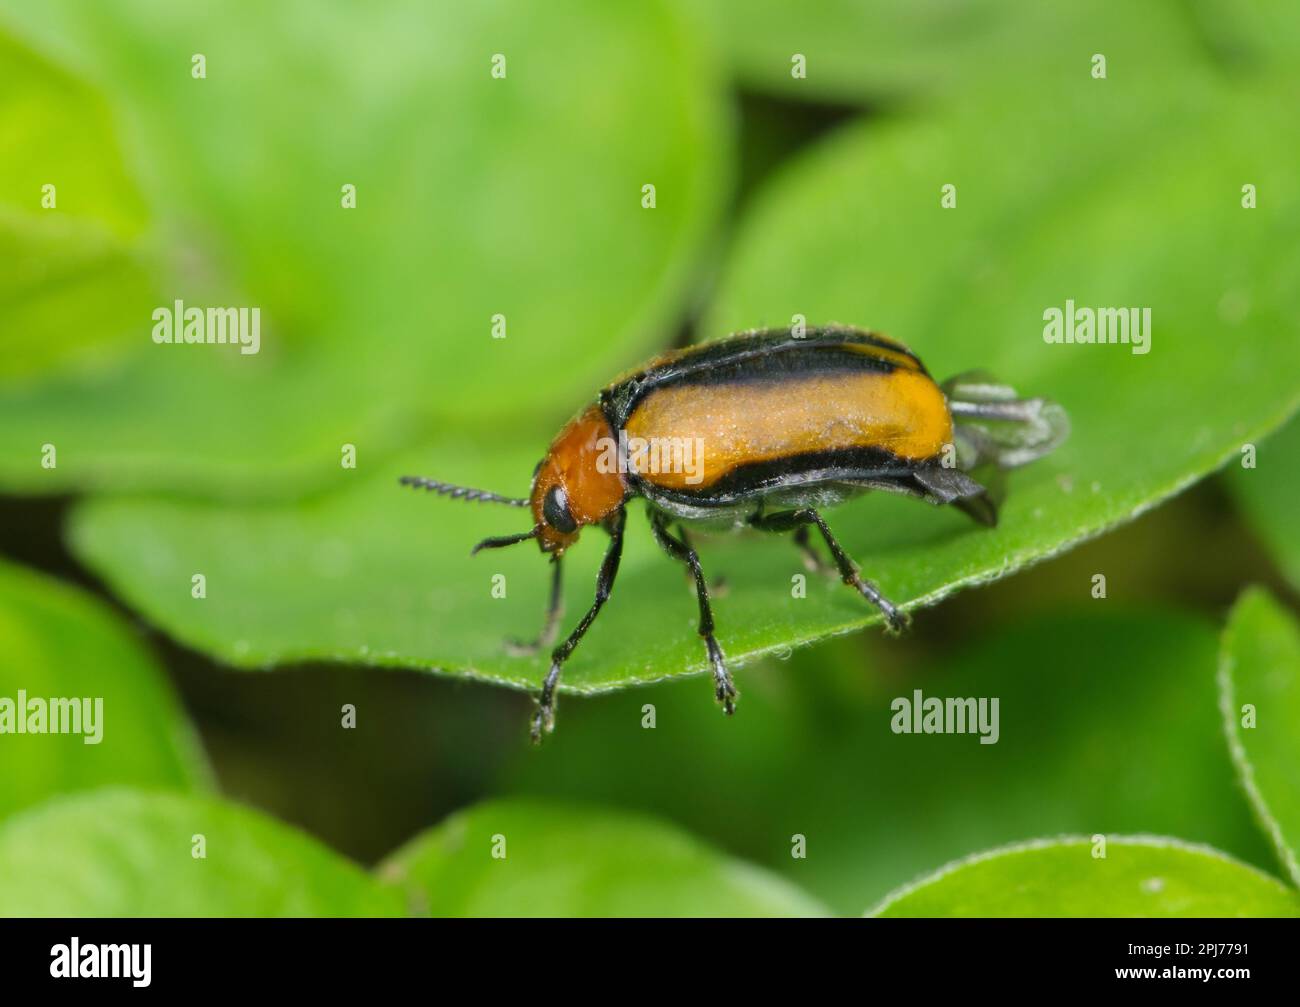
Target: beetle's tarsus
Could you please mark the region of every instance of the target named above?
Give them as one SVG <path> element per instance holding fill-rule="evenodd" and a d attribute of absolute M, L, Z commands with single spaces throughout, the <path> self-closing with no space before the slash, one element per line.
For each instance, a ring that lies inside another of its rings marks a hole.
<path fill-rule="evenodd" d="M 880 610 L 886 621 L 886 631 L 891 635 L 900 635 L 910 623 L 910 618 L 880 593 L 873 583 L 861 577 L 860 573 L 855 569 L 852 573 L 844 575 L 844 582 L 853 587 L 869 601 Z"/>
<path fill-rule="evenodd" d="M 735 714 L 735 701 L 739 696 L 725 664 L 725 657 L 715 638 L 710 633 L 705 640 L 713 670 L 715 685 L 715 698 L 723 707 L 724 712 L 728 717 Z"/>
<path fill-rule="evenodd" d="M 544 733 L 550 733 L 554 731 L 554 703 L 544 703 L 539 702 L 532 721 L 531 732 L 531 740 L 534 745 L 540 744 Z"/>
<path fill-rule="evenodd" d="M 543 734 L 553 732 L 555 719 L 555 690 L 560 676 L 560 661 L 554 658 L 537 701 L 537 707 L 532 721 L 531 738 L 533 744 L 540 744 Z"/>
<path fill-rule="evenodd" d="M 911 627 L 911 616 L 888 603 L 888 608 L 881 608 L 886 621 L 885 631 L 887 635 L 896 637 L 901 635 Z"/>

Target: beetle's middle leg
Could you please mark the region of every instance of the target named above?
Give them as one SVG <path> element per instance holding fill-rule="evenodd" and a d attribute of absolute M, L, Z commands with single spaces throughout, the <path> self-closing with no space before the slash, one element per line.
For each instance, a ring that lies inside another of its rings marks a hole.
<path fill-rule="evenodd" d="M 685 530 L 679 527 L 680 540 L 669 532 L 663 517 L 658 511 L 650 510 L 650 520 L 654 536 L 659 545 L 671 556 L 686 564 L 694 578 L 699 607 L 698 633 L 704 640 L 713 670 L 715 685 L 715 695 L 727 715 L 733 715 L 737 692 L 725 664 L 725 658 L 714 634 L 714 625 L 707 584 L 696 552 L 691 546 Z"/>
<path fill-rule="evenodd" d="M 812 524 L 817 526 L 832 556 L 844 582 L 853 587 L 881 611 L 892 631 L 899 632 L 908 624 L 908 617 L 891 602 L 883 596 L 873 583 L 863 578 L 857 567 L 838 542 L 819 513 L 814 508 L 802 508 L 797 510 L 768 514 L 759 513 L 750 518 L 751 525 L 761 530 L 780 532 L 805 529 Z"/>

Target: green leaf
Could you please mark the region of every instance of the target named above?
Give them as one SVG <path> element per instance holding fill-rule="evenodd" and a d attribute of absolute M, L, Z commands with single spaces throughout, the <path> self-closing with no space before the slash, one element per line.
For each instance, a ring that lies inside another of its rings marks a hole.
<path fill-rule="evenodd" d="M 1046 77 L 1090 72 L 1093 53 L 1104 53 L 1117 78 L 1174 66 L 1183 71 L 1189 58 L 1206 56 L 1195 18 L 1181 4 L 1159 2 L 1136 5 L 1120 0 L 1094 0 L 1066 5 L 1047 5 L 1019 0 L 817 0 L 813 5 L 795 5 L 782 0 L 710 0 L 709 6 L 720 25 L 720 37 L 733 72 L 746 87 L 792 99 L 855 103 L 905 100 L 982 88 L 992 83 L 1041 85 Z M 795 54 L 805 57 L 800 77 L 793 72 Z"/>
<path fill-rule="evenodd" d="M 511 792 L 553 801 L 592 800 L 659 815 L 797 883 L 840 913 L 852 914 L 939 863 L 1033 834 L 1155 832 L 1207 843 L 1254 864 L 1272 865 L 1272 852 L 1252 818 L 1222 738 L 1215 677 L 1218 634 L 1212 622 L 1180 614 L 1089 600 L 1086 608 L 1027 619 L 1006 613 L 1011 624 L 995 632 L 937 635 L 924 619 L 909 642 L 868 635 L 843 637 L 744 673 L 736 717 L 720 717 L 704 681 L 634 690 L 563 706 L 564 719 L 551 742 L 534 751 L 521 735 L 499 785 Z M 997 699 L 999 740 L 983 745 L 974 734 L 895 734 L 893 703 L 920 688 L 924 697 Z M 807 837 L 807 860 L 791 859 L 791 835 Z M 655 729 L 642 729 L 645 703 L 655 707 Z M 1007 586 L 997 591 L 1003 605 L 1017 600 Z"/>
<path fill-rule="evenodd" d="M 761 870 L 721 854 L 680 831 L 649 818 L 604 810 L 517 800 L 489 802 L 457 814 L 396 852 L 379 870 L 382 878 L 404 890 L 413 914 L 440 916 L 613 916 L 817 916 L 826 909 L 793 886 Z"/>
<path fill-rule="evenodd" d="M 1300 624 L 1261 587 L 1245 591 L 1232 610 L 1222 641 L 1219 677 L 1222 710 L 1230 748 L 1244 788 L 1288 875 L 1300 885 L 1300 776 L 1296 775 L 1300 760 Z"/>
<path fill-rule="evenodd" d="M 1282 95 L 1183 82 L 1187 92 L 1087 81 L 1055 95 L 1008 96 L 934 120 L 855 126 L 810 154 L 771 186 L 742 230 L 708 332 L 782 322 L 796 312 L 878 326 L 908 340 L 939 376 L 987 366 L 1025 392 L 1059 399 L 1075 419 L 1073 436 L 1056 454 L 1011 475 L 1001 525 L 990 532 L 957 513 L 894 497 L 866 498 L 829 514 L 829 525 L 889 598 L 913 608 L 935 603 L 956 589 L 993 580 L 1134 517 L 1217 467 L 1245 441 L 1278 426 L 1300 400 L 1300 342 L 1290 335 L 1300 293 L 1300 194 L 1287 180 L 1297 134 L 1284 126 Z M 504 435 L 450 433 L 398 463 L 335 473 L 336 492 L 293 505 L 239 510 L 159 499 L 94 501 L 74 513 L 72 546 L 115 590 L 176 638 L 242 667 L 321 657 L 415 666 L 536 688 L 544 661 L 507 657 L 500 640 L 535 634 L 545 602 L 548 571 L 529 546 L 468 558 L 469 547 L 484 536 L 525 529 L 523 514 L 399 491 L 394 479 L 405 471 L 521 495 L 552 430 L 528 423 Z M 615 595 L 565 670 L 564 689 L 587 693 L 708 670 L 681 566 L 657 552 L 635 506 Z M 719 638 L 733 665 L 875 622 L 877 613 L 842 584 L 813 577 L 806 598 L 792 597 L 791 578 L 804 569 L 785 537 L 700 537 L 705 573 L 726 576 L 730 591 L 715 604 Z M 1047 345 L 1042 338 L 1042 311 L 1070 297 L 1082 304 L 1154 306 L 1152 352 L 1139 356 L 1123 345 Z M 589 604 L 603 536 L 591 530 L 566 563 L 568 627 Z M 1269 200 L 1256 211 L 1240 207 L 1240 179 L 1254 178 Z M 939 185 L 952 178 L 962 185 L 958 210 L 939 209 Z M 185 587 L 194 571 L 209 575 L 209 600 L 194 604 Z M 1128 152 L 1124 165 L 1093 165 L 1096 150 Z M 494 574 L 506 576 L 507 598 L 493 598 Z M 1005 149 L 1032 151 L 1033 173 Z"/>
<path fill-rule="evenodd" d="M 1283 4 L 1242 5 L 1229 0 L 1196 0 L 1186 8 L 1207 50 L 1213 52 L 1222 64 L 1234 70 L 1246 67 L 1256 70 L 1266 67 L 1275 72 L 1294 73 L 1300 53 L 1300 14 L 1293 5 Z"/>
<path fill-rule="evenodd" d="M 210 778 L 195 737 L 160 668 L 139 641 L 103 605 L 79 591 L 0 560 L 0 724 L 6 707 L 10 720 L 0 738 L 0 819 L 52 795 L 116 784 L 185 789 L 205 789 Z M 79 706 L 75 723 L 83 733 L 11 734 L 37 708 L 46 729 L 52 726 L 51 700 L 75 700 Z M 89 711 L 92 720 L 80 719 Z"/>
<path fill-rule="evenodd" d="M 24 493 L 74 487 L 186 488 L 218 496 L 267 496 L 329 480 L 345 443 L 373 459 L 434 426 L 502 424 L 577 397 L 660 342 L 696 282 L 694 266 L 723 203 L 731 129 L 718 74 L 706 57 L 694 20 L 671 0 L 613 7 L 596 2 L 433 5 L 407 0 L 378 12 L 352 3 L 241 1 L 218 8 L 134 0 L 107 7 L 70 1 L 36 5 L 3 0 L 0 21 L 96 82 L 121 117 L 127 149 L 157 221 L 150 235 L 159 307 L 259 307 L 262 345 L 255 355 L 227 346 L 154 345 L 150 310 L 134 318 L 131 352 L 111 372 L 56 376 L 0 396 L 0 482 Z M 59 468 L 42 470 L 36 453 L 43 442 L 60 448 Z M 74 115 L 55 119 L 64 141 L 88 124 Z M 206 79 L 191 77 L 191 53 L 206 56 Z M 356 209 L 342 208 L 342 187 L 356 185 Z M 656 185 L 655 208 L 642 209 L 642 186 Z M 491 76 L 496 52 L 507 57 L 505 78 Z M 496 315 L 505 316 L 505 338 L 492 338 Z M 40 176 L 39 150 L 23 152 Z"/>
<path fill-rule="evenodd" d="M 1296 589 L 1300 591 L 1300 535 L 1296 532 L 1295 519 L 1300 498 L 1300 419 L 1292 421 L 1258 445 L 1252 445 L 1254 467 L 1229 466 L 1226 481 L 1247 519 L 1269 548 L 1281 571 Z"/>
<path fill-rule="evenodd" d="M 144 224 L 144 208 L 118 152 L 108 110 L 97 94 L 31 51 L 0 34 L 0 261 L 6 264 L 0 272 L 0 389 L 76 361 L 81 368 L 101 367 L 116 356 L 130 334 L 133 319 L 146 317 L 155 297 L 149 289 L 144 266 L 135 255 L 135 239 Z"/>
<path fill-rule="evenodd" d="M 1155 836 L 1107 836 L 1104 859 L 1093 854 L 1098 847 L 1091 838 L 1079 836 L 1037 841 L 996 849 L 948 865 L 890 896 L 867 915 L 888 917 L 1300 917 L 1300 897 L 1276 879 L 1211 848 Z"/>
<path fill-rule="evenodd" d="M 400 916 L 400 901 L 357 867 L 305 835 L 249 809 L 214 799 L 115 788 L 76 797 L 55 800 L 10 819 L 0 829 L 0 916 L 137 917 Z"/>

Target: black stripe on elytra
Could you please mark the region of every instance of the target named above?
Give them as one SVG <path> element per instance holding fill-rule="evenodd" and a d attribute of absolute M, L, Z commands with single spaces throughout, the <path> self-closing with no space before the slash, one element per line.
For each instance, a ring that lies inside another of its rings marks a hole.
<path fill-rule="evenodd" d="M 848 329 L 810 329 L 804 337 L 796 339 L 785 329 L 750 333 L 692 348 L 603 390 L 600 397 L 601 407 L 614 430 L 623 427 L 638 404 L 653 390 L 678 385 L 698 385 L 704 390 L 721 384 L 778 381 L 790 376 L 820 373 L 890 373 L 899 366 L 889 359 L 849 348 L 854 345 L 874 347 L 903 355 L 923 374 L 929 374 L 914 354 L 899 345 L 869 333 Z"/>
<path fill-rule="evenodd" d="M 699 506 L 721 506 L 766 495 L 781 489 L 829 483 L 862 480 L 911 480 L 919 464 L 902 459 L 885 449 L 873 447 L 852 447 L 798 454 L 739 465 L 710 485 L 697 488 L 667 488 L 647 482 L 645 478 L 634 473 L 628 475 L 629 489 L 652 501 L 659 500 Z"/>
<path fill-rule="evenodd" d="M 823 345 L 856 344 L 896 352 L 912 360 L 918 369 L 925 370 L 920 359 L 902 344 L 873 332 L 845 326 L 824 326 L 807 328 L 803 336 L 796 338 L 789 328 L 757 330 L 738 334 L 722 339 L 686 347 L 666 363 L 692 366 L 697 362 L 706 366 L 721 358 L 753 350 L 790 345 L 809 347 Z"/>

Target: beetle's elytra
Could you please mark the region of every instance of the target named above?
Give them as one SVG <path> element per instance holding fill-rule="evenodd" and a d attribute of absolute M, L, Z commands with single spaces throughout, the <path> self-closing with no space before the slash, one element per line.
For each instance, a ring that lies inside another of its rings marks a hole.
<path fill-rule="evenodd" d="M 555 693 L 562 667 L 608 598 L 619 566 L 628 500 L 645 498 L 653 536 L 668 554 L 686 565 L 694 579 L 699 605 L 699 630 L 711 662 L 717 699 L 731 715 L 737 694 L 715 634 L 707 584 L 685 526 L 706 524 L 794 533 L 794 541 L 818 567 L 822 561 L 809 540 L 809 527 L 817 527 L 843 580 L 881 610 L 891 630 L 904 627 L 906 616 L 857 571 L 819 512 L 867 489 L 882 489 L 957 507 L 984 525 L 996 525 L 997 508 L 989 493 L 966 472 L 986 463 L 1010 469 L 1051 451 L 1069 432 L 1064 410 L 1044 398 L 1018 399 L 1011 389 L 976 375 L 964 375 L 938 386 L 909 348 L 875 333 L 833 325 L 796 336 L 788 330 L 755 331 L 669 353 L 614 382 L 561 430 L 535 471 L 529 499 L 512 498 L 417 477 L 403 477 L 402 483 L 465 499 L 530 508 L 534 524 L 528 532 L 482 541 L 472 551 L 536 539 L 554 566 L 546 626 L 530 650 L 552 645 L 561 615 L 560 560 L 586 525 L 601 525 L 611 539 L 597 578 L 595 600 L 568 637 L 554 649 L 531 729 L 534 741 L 553 728 Z"/>

